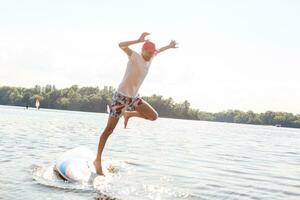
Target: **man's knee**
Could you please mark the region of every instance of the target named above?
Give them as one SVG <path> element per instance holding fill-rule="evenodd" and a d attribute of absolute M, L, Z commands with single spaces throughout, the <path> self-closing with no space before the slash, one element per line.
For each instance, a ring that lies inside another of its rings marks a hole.
<path fill-rule="evenodd" d="M 154 114 L 149 117 L 149 120 L 153 121 L 157 120 L 158 116 L 158 113 L 156 111 Z"/>

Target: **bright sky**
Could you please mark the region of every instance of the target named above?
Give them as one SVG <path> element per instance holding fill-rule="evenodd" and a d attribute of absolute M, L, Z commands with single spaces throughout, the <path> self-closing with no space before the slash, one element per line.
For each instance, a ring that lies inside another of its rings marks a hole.
<path fill-rule="evenodd" d="M 300 0 L 244 0 L 227 1 L 219 0 L 153 0 L 149 1 L 133 0 L 68 0 L 53 0 L 49 1 L 37 0 L 14 0 L 8 1 L 0 0 L 0 85 L 31 87 L 38 85 L 54 84 L 59 88 L 68 87 L 75 84 L 82 86 L 99 86 L 110 85 L 117 87 L 125 72 L 127 57 L 118 47 L 118 42 L 138 39 L 141 33 L 146 31 L 151 33 L 150 39 L 160 47 L 166 45 L 174 38 L 179 44 L 179 48 L 166 51 L 157 56 L 153 62 L 149 73 L 140 90 L 141 95 L 161 94 L 165 97 L 172 97 L 178 102 L 188 100 L 193 108 L 198 108 L 203 111 L 215 112 L 231 109 L 239 109 L 245 111 L 264 112 L 268 110 L 293 112 L 300 115 L 300 25 Z M 136 45 L 131 47 L 139 52 L 141 45 Z"/>

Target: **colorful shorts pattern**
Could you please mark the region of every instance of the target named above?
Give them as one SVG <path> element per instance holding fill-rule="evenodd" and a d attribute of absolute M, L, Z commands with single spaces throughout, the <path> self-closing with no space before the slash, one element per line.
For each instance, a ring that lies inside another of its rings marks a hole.
<path fill-rule="evenodd" d="M 126 110 L 127 111 L 134 111 L 138 105 L 142 104 L 142 100 L 139 96 L 139 95 L 136 97 L 135 98 L 127 97 L 117 92 L 115 92 L 112 98 L 112 103 L 109 108 L 109 114 L 111 117 L 120 118 Z"/>

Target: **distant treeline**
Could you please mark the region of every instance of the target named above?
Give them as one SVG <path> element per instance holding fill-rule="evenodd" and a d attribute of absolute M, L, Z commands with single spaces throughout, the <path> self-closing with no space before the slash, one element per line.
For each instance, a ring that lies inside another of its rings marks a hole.
<path fill-rule="evenodd" d="M 112 87 L 105 86 L 102 90 L 97 87 L 79 87 L 75 85 L 68 88 L 58 89 L 53 85 L 47 85 L 43 87 L 37 85 L 33 88 L 11 87 L 0 87 L 0 104 L 4 105 L 25 106 L 35 107 L 36 99 L 39 99 L 41 107 L 42 108 L 70 110 L 96 112 L 107 112 L 107 106 L 112 100 L 112 95 L 116 90 Z M 300 128 L 300 115 L 293 115 L 292 113 L 268 111 L 264 113 L 255 113 L 251 111 L 245 112 L 238 110 L 231 110 L 215 113 L 204 112 L 190 107 L 190 103 L 186 101 L 179 103 L 174 102 L 172 98 L 164 98 L 160 95 L 144 96 L 143 98 L 155 108 L 161 117 L 198 120 L 224 122 L 249 124 L 264 125 L 274 125 L 288 127 Z"/>

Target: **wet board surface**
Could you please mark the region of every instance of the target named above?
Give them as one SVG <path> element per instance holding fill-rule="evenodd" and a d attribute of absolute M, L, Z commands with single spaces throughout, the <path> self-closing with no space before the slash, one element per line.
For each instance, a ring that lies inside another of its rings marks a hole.
<path fill-rule="evenodd" d="M 68 181 L 73 182 L 91 182 L 96 177 L 96 173 L 95 168 L 93 162 L 95 158 L 95 154 L 87 147 L 83 146 L 81 146 L 70 150 L 64 153 L 56 159 L 55 168 L 60 175 L 65 179 Z"/>

